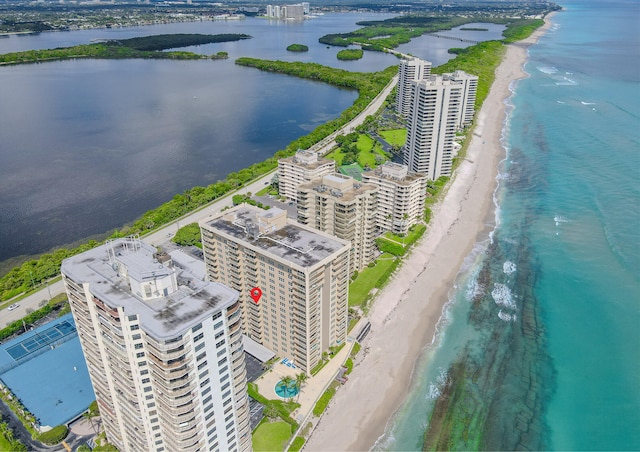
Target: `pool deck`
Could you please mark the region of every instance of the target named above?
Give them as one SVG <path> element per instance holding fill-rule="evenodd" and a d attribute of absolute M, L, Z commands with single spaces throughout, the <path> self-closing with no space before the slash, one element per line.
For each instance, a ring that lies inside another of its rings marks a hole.
<path fill-rule="evenodd" d="M 355 340 L 348 336 L 345 346 L 313 377 L 309 377 L 303 385 L 299 395 L 292 397 L 293 401 L 297 402 L 301 405 L 298 409 L 291 413 L 291 417 L 303 427 L 305 422 L 311 415 L 316 402 L 336 376 L 340 368 L 349 356 Z M 296 375 L 303 371 L 297 368 L 292 368 L 282 363 L 282 357 L 273 367 L 271 371 L 268 371 L 255 381 L 261 395 L 268 399 L 284 400 L 277 395 L 275 391 L 275 386 L 283 377 L 288 376 L 295 380 Z"/>

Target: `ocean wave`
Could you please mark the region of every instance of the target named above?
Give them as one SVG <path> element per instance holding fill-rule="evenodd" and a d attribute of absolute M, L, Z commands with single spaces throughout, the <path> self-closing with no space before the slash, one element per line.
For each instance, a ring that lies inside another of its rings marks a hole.
<path fill-rule="evenodd" d="M 498 317 L 502 320 L 506 322 L 511 322 L 511 321 L 515 322 L 517 320 L 517 316 L 516 314 L 512 314 L 506 313 L 501 310 L 499 310 L 498 315 Z"/>
<path fill-rule="evenodd" d="M 501 320 L 505 322 L 515 322 L 518 318 L 518 316 L 514 314 L 507 314 L 506 312 L 502 312 L 501 308 L 499 312 L 498 310 L 498 317 L 500 317 L 500 321 Z"/>
<path fill-rule="evenodd" d="M 508 260 L 503 263 L 503 272 L 508 275 L 509 275 L 513 274 L 516 270 L 517 269 L 516 264 Z"/>
<path fill-rule="evenodd" d="M 581 101 L 581 104 L 584 105 L 597 105 L 597 103 L 593 102 L 589 102 Z"/>
<path fill-rule="evenodd" d="M 578 82 L 575 81 L 567 77 L 561 77 L 563 78 L 559 79 L 561 81 L 557 81 L 555 84 L 559 86 L 573 86 L 578 85 Z"/>
<path fill-rule="evenodd" d="M 477 298 L 484 294 L 486 288 L 476 280 L 478 279 L 474 277 L 469 283 L 465 292 L 465 300 L 472 301 Z"/>
<path fill-rule="evenodd" d="M 428 392 L 426 396 L 427 400 L 436 400 L 440 396 L 442 392 L 442 388 L 446 385 L 448 378 L 448 374 L 445 368 L 440 367 L 438 376 L 436 378 L 435 382 L 430 383 L 428 388 Z"/>
<path fill-rule="evenodd" d="M 513 299 L 512 292 L 506 284 L 498 283 L 494 283 L 494 288 L 491 293 L 491 295 L 494 300 L 496 304 L 515 310 L 517 309 L 516 303 Z"/>
<path fill-rule="evenodd" d="M 568 219 L 560 215 L 555 215 L 554 218 L 555 225 L 558 226 L 562 223 L 568 223 L 569 221 Z"/>
<path fill-rule="evenodd" d="M 554 74 L 558 72 L 558 70 L 556 67 L 552 66 L 540 66 L 536 68 L 540 71 L 540 72 L 551 75 L 552 74 Z"/>

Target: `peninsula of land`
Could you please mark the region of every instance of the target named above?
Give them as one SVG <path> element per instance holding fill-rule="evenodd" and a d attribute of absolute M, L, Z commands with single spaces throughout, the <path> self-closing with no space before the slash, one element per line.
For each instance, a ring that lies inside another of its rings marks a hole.
<path fill-rule="evenodd" d="M 527 59 L 527 47 L 535 43 L 550 26 L 551 14 L 546 17 L 544 26 L 534 32 L 529 38 L 507 46 L 506 54 L 496 72 L 496 78 L 478 115 L 466 158 L 456 171 L 446 194 L 435 208 L 427 232 L 404 263 L 402 268 L 378 296 L 370 313 L 371 333 L 362 346 L 369 351 L 360 355 L 350 376 L 347 390 L 338 391 L 305 447 L 309 451 L 344 450 L 369 450 L 383 434 L 390 418 L 403 402 L 411 385 L 415 362 L 423 349 L 433 343 L 438 323 L 463 261 L 477 242 L 486 239 L 495 224 L 493 196 L 499 163 L 506 155 L 500 141 L 506 115 L 505 101 L 511 94 L 510 87 L 513 82 L 526 76 L 523 67 Z"/>
<path fill-rule="evenodd" d="M 214 43 L 234 41 L 251 38 L 251 36 L 243 34 L 220 34 L 216 35 L 194 34 L 165 34 L 150 36 L 100 42 L 96 43 L 53 49 L 33 50 L 9 53 L 0 55 L 0 65 L 29 63 L 64 60 L 82 58 L 109 59 L 138 58 L 165 59 L 221 59 L 229 57 L 225 51 L 209 56 L 192 52 L 163 50 Z"/>

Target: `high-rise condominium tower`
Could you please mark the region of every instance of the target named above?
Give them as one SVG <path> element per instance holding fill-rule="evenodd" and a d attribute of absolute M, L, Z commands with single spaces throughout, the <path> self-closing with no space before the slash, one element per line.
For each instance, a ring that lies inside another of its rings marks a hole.
<path fill-rule="evenodd" d="M 202 281 L 186 268 L 179 268 L 167 254 L 157 252 L 155 248 L 132 237 L 113 241 L 65 260 L 62 265 L 63 278 L 108 440 L 122 451 L 182 451 L 251 450 L 246 376 L 240 326 L 240 308 L 237 292 L 221 284 Z"/>
<path fill-rule="evenodd" d="M 411 106 L 412 83 L 426 79 L 431 73 L 432 63 L 418 58 L 410 58 L 408 59 L 402 59 L 399 66 L 396 100 L 396 112 L 408 118 Z"/>
<path fill-rule="evenodd" d="M 321 360 L 323 352 L 345 340 L 347 332 L 348 291 L 350 243 L 287 219 L 285 211 L 275 208 L 266 211 L 252 206 L 241 205 L 201 222 L 203 247 L 209 280 L 221 282 L 239 291 L 243 315 L 244 333 L 280 356 L 291 358 L 299 368 L 308 373 Z M 251 296 L 261 295 L 256 301 Z"/>
<path fill-rule="evenodd" d="M 452 164 L 456 149 L 454 141 L 456 131 L 458 126 L 463 95 L 463 86 L 458 82 L 439 76 L 432 76 L 427 80 L 413 83 L 412 104 L 407 123 L 407 139 L 404 150 L 403 161 L 410 171 L 426 174 L 429 179 L 434 180 L 451 174 Z"/>
<path fill-rule="evenodd" d="M 363 184 L 350 177 L 339 174 L 332 174 L 299 186 L 297 210 L 299 222 L 310 226 L 351 242 L 351 272 L 360 270 L 375 259 L 377 249 L 375 245 L 377 198 L 377 187 L 371 184 Z"/>
<path fill-rule="evenodd" d="M 321 177 L 335 172 L 335 161 L 320 157 L 315 152 L 304 150 L 300 150 L 292 157 L 280 159 L 278 163 L 279 193 L 290 201 L 297 201 L 297 187 L 302 184 Z"/>
<path fill-rule="evenodd" d="M 396 234 L 406 234 L 411 226 L 423 220 L 424 216 L 427 182 L 426 175 L 409 171 L 407 166 L 391 162 L 387 162 L 374 170 L 363 173 L 363 182 L 376 186 L 378 190 L 376 216 L 376 226 L 382 231 L 391 231 Z"/>

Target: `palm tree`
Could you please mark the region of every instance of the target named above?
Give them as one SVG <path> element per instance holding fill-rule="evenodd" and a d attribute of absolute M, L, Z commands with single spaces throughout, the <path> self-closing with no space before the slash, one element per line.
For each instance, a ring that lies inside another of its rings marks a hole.
<path fill-rule="evenodd" d="M 299 400 L 299 398 L 301 390 L 302 387 L 308 378 L 307 374 L 304 372 L 300 372 L 302 373 L 297 374 L 295 379 L 297 390 L 298 388 L 298 394 L 297 396 Z"/>
<path fill-rule="evenodd" d="M 295 381 L 294 379 L 289 376 L 284 376 L 280 381 L 284 388 L 284 392 L 285 398 L 291 386 Z"/>
<path fill-rule="evenodd" d="M 93 421 L 95 418 L 99 416 L 99 412 L 98 407 L 96 402 L 94 401 L 89 407 L 89 409 L 81 416 L 85 419 L 88 420 L 91 426 L 94 430 L 97 435 L 97 430 L 96 426 Z"/>

